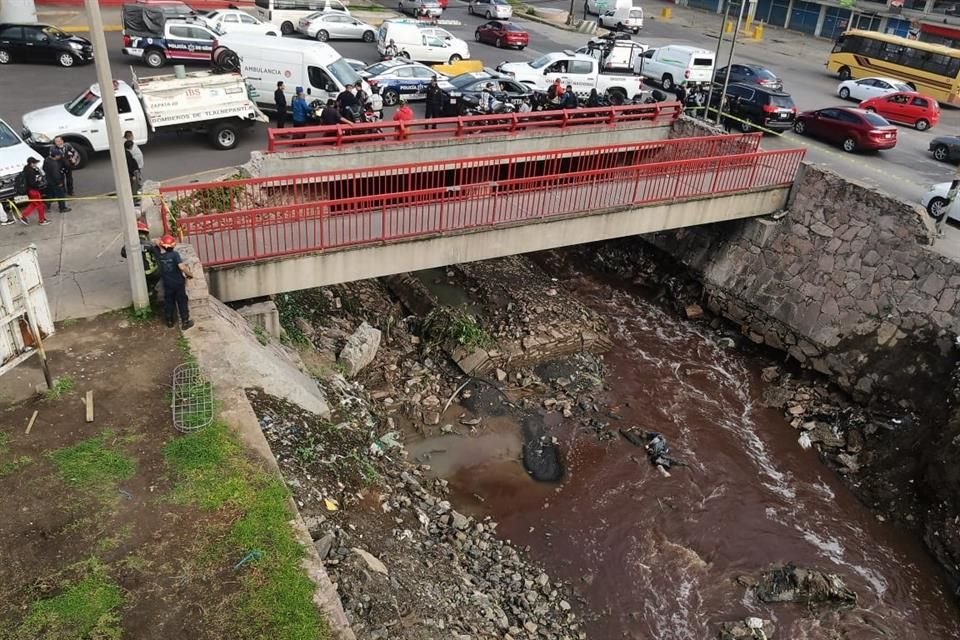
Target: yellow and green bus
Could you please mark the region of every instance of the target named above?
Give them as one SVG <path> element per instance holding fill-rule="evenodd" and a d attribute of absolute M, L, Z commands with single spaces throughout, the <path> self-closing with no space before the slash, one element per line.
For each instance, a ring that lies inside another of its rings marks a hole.
<path fill-rule="evenodd" d="M 841 80 L 874 76 L 890 77 L 901 80 L 920 93 L 934 98 L 940 102 L 960 106 L 960 50 L 871 31 L 852 30 L 844 33 L 837 40 L 825 66 L 828 71 L 837 73 Z"/>

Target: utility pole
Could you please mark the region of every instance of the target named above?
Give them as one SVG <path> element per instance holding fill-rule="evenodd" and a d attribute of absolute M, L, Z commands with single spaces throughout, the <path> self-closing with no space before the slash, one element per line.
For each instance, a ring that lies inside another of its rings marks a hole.
<path fill-rule="evenodd" d="M 103 110 L 103 115 L 108 137 L 111 162 L 116 190 L 118 207 L 125 243 L 134 309 L 138 310 L 149 307 L 149 299 L 145 278 L 137 228 L 137 220 L 133 200 L 133 194 L 126 163 L 123 137 L 116 100 L 113 79 L 109 61 L 99 4 L 96 0 L 85 0 L 85 5 L 90 25 L 90 36 L 94 49 L 96 70 Z"/>
<path fill-rule="evenodd" d="M 24 23 L 33 24 L 37 22 L 37 16 L 34 0 L 0 0 L 0 22 L 7 23 Z"/>
<path fill-rule="evenodd" d="M 724 31 L 726 27 L 726 23 L 728 19 L 730 10 L 730 1 L 725 2 L 725 10 L 720 29 L 715 50 L 715 59 L 719 54 L 722 43 Z M 703 118 L 708 121 L 710 117 L 709 114 L 715 82 L 713 77 L 710 78 L 710 88 L 708 92 L 706 103 L 704 106 L 704 111 Z M 720 102 L 722 104 L 722 96 Z"/>
<path fill-rule="evenodd" d="M 574 26 L 574 20 L 575 0 L 570 0 L 567 22 L 565 23 L 569 26 Z"/>
<path fill-rule="evenodd" d="M 723 101 L 726 95 L 726 90 L 728 86 L 733 56 L 735 50 L 736 42 L 744 12 L 745 5 L 748 4 L 749 0 L 740 0 L 740 4 L 737 22 L 735 26 L 731 43 L 723 86 L 719 104 L 720 108 L 717 109 L 716 123 L 720 124 Z"/>

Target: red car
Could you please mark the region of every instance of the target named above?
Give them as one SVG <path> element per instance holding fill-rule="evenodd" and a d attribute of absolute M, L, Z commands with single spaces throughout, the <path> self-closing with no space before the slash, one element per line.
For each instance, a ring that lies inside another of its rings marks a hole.
<path fill-rule="evenodd" d="M 937 124 L 940 116 L 940 109 L 936 100 L 915 92 L 897 92 L 862 101 L 859 106 L 865 110 L 875 112 L 890 121 L 913 126 L 918 130 L 923 131 Z"/>
<path fill-rule="evenodd" d="M 861 150 L 883 150 L 895 147 L 897 140 L 897 129 L 878 114 L 857 108 L 845 107 L 834 107 L 799 113 L 796 117 L 793 128 L 796 133 L 809 135 L 840 144 L 844 150 L 850 153 Z"/>
<path fill-rule="evenodd" d="M 529 36 L 528 32 L 516 25 L 510 22 L 490 21 L 478 27 L 475 33 L 475 38 L 477 42 L 484 42 L 495 45 L 499 48 L 512 47 L 516 47 L 521 50 L 525 48 L 529 43 Z"/>

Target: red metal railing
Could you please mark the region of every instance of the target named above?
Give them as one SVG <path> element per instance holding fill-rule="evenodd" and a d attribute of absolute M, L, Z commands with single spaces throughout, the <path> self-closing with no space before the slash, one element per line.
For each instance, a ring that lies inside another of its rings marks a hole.
<path fill-rule="evenodd" d="M 625 166 L 614 171 L 597 169 L 508 178 L 501 180 L 323 200 L 307 204 L 287 204 L 248 210 L 189 217 L 179 221 L 186 240 L 196 248 L 204 265 L 215 266 L 433 235 L 446 232 L 495 227 L 569 215 L 788 185 L 793 181 L 804 154 L 803 148 Z"/>
<path fill-rule="evenodd" d="M 546 128 L 560 128 L 625 124 L 640 122 L 655 124 L 667 124 L 675 121 L 684 110 L 679 101 L 647 104 L 489 115 L 453 117 L 403 122 L 387 121 L 349 125 L 332 125 L 296 128 L 268 129 L 268 154 L 283 151 L 301 151 L 370 143 L 408 142 L 423 139 L 456 138 L 481 134 L 512 134 Z"/>
<path fill-rule="evenodd" d="M 160 192 L 166 205 L 177 218 L 221 212 L 263 208 L 269 205 L 289 205 L 375 194 L 402 192 L 559 173 L 566 171 L 617 170 L 624 166 L 751 153 L 759 149 L 761 133 L 662 140 L 608 146 L 425 162 L 360 169 L 337 170 L 266 178 L 254 178 L 161 187 Z"/>

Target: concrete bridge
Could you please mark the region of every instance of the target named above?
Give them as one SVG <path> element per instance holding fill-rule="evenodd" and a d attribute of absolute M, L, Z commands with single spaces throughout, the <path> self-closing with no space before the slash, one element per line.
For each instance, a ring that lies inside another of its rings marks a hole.
<path fill-rule="evenodd" d="M 293 290 L 658 231 L 769 214 L 784 208 L 804 150 L 760 151 L 759 134 L 649 140 L 622 144 L 327 171 L 164 188 L 164 201 L 177 215 L 183 240 L 193 245 L 207 270 L 211 292 L 222 301 L 246 299 Z"/>

